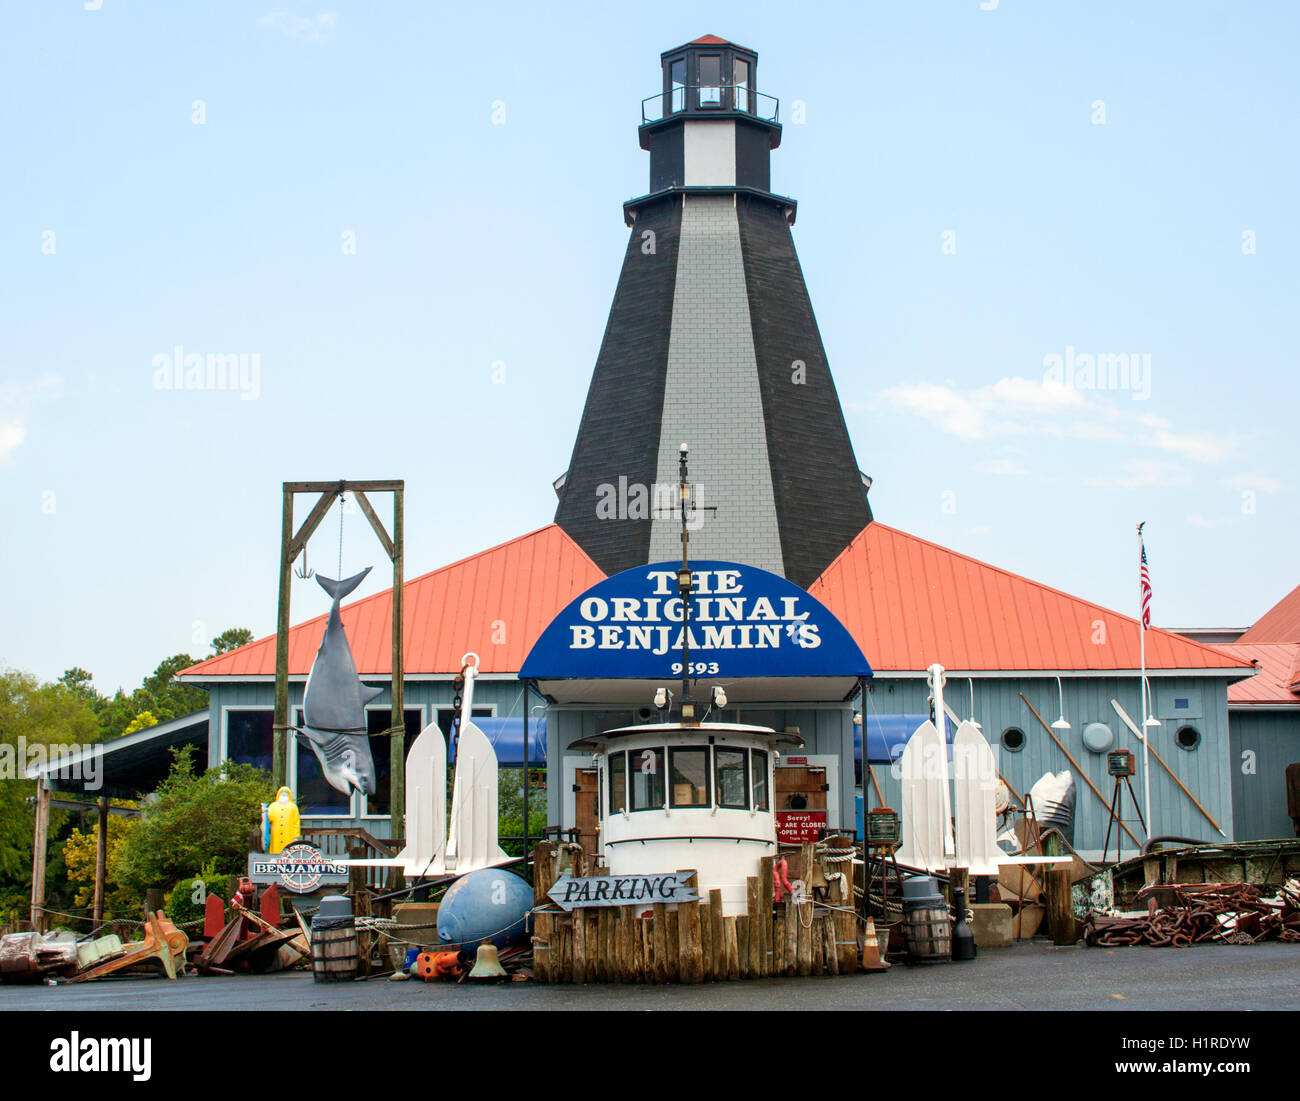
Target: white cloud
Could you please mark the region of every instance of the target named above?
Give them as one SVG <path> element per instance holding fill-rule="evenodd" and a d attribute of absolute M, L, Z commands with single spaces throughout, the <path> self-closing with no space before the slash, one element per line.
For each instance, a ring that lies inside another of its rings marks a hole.
<path fill-rule="evenodd" d="M 1267 493 L 1274 493 L 1289 492 L 1289 486 L 1280 480 L 1269 475 L 1257 474 L 1244 474 L 1227 477 L 1220 480 L 1220 484 L 1236 490 L 1248 490 Z"/>
<path fill-rule="evenodd" d="M 1150 441 L 1156 447 L 1194 461 L 1211 463 L 1220 461 L 1232 451 L 1232 445 L 1229 441 L 1205 435 L 1189 434 L 1179 434 L 1160 428 L 1152 434 Z"/>
<path fill-rule="evenodd" d="M 1182 480 L 1182 468 L 1176 463 L 1159 460 L 1146 460 L 1138 459 L 1125 462 L 1122 468 L 1124 473 L 1114 476 L 1090 478 L 1084 484 L 1094 487 L 1114 487 L 1131 489 L 1152 486 L 1167 486 L 1179 484 Z"/>
<path fill-rule="evenodd" d="M 1081 407 L 1087 403 L 1079 390 L 1052 379 L 1035 380 L 1016 377 L 999 379 L 989 390 L 997 401 L 1040 413 L 1054 413 L 1066 408 Z"/>
<path fill-rule="evenodd" d="M 45 375 L 33 382 L 25 384 L 10 382 L 0 386 L 0 465 L 7 465 L 12 461 L 13 453 L 26 441 L 29 410 L 34 399 L 55 399 L 62 394 L 62 379 L 54 375 Z"/>
<path fill-rule="evenodd" d="M 1066 409 L 1086 406 L 1086 400 L 1080 392 L 1057 382 L 1008 377 L 987 386 L 963 393 L 950 385 L 925 382 L 895 386 L 884 391 L 881 396 L 887 404 L 935 423 L 946 433 L 967 440 L 1024 434 L 1034 429 L 1034 422 L 1024 423 L 1024 418 L 1055 415 Z"/>
<path fill-rule="evenodd" d="M 310 41 L 318 41 L 337 25 L 337 14 L 330 12 L 319 13 L 313 16 L 303 16 L 288 12 L 273 12 L 262 16 L 257 21 L 259 25 L 270 29 L 282 31 L 290 36 Z"/>
<path fill-rule="evenodd" d="M 1004 457 L 994 459 L 984 460 L 977 464 L 976 471 L 979 473 L 1017 477 L 1023 477 L 1028 473 L 1026 469 L 1013 459 Z"/>

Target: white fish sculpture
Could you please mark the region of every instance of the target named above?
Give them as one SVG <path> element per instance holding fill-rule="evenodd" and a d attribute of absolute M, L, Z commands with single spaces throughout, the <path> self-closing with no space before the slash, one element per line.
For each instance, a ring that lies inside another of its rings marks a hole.
<path fill-rule="evenodd" d="M 371 570 L 369 566 L 364 571 L 345 580 L 333 580 L 319 575 L 315 578 L 332 599 L 326 628 L 305 687 L 303 710 L 305 735 L 322 768 L 326 780 L 334 788 L 348 795 L 354 788 L 372 796 L 375 792 L 375 773 L 365 716 L 365 705 L 383 690 L 366 686 L 360 680 L 341 620 L 340 601 L 358 587 Z"/>

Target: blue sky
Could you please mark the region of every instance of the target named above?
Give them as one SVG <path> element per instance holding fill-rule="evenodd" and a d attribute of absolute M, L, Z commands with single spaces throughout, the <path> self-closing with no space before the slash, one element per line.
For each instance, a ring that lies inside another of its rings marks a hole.
<path fill-rule="evenodd" d="M 872 476 L 877 519 L 1127 613 L 1137 604 L 1135 523 L 1147 520 L 1156 625 L 1247 625 L 1296 584 L 1295 305 L 1298 299 L 1297 9 L 1291 4 L 958 2 L 925 4 L 468 5 L 315 3 L 59 3 L 8 6 L 0 49 L 0 497 L 5 590 L 0 662 L 52 678 L 74 663 L 91 669 L 102 692 L 136 684 L 165 654 L 206 652 L 208 639 L 230 625 L 273 630 L 282 480 L 405 477 L 409 577 L 550 522 L 556 502 L 549 483 L 566 467 L 626 242 L 620 203 L 646 190 L 648 163 L 635 138 L 641 98 L 659 91 L 658 53 L 709 32 L 759 50 L 758 88 L 781 99 L 786 133 L 773 159 L 773 188 L 800 200 L 795 239 L 861 467 Z M 157 389 L 156 358 L 174 350 L 258 356 L 257 394 Z M 1108 390 L 1050 377 L 1051 358 L 1121 354 L 1151 365 L 1138 386 Z M 344 571 L 377 565 L 362 594 L 385 586 L 380 556 L 355 513 L 345 520 Z M 312 564 L 334 571 L 339 528 L 331 516 L 311 550 Z M 295 619 L 325 610 L 323 593 L 297 582 Z"/>

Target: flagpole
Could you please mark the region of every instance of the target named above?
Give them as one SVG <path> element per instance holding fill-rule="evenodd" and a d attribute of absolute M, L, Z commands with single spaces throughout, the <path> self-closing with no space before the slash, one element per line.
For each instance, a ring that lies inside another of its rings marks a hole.
<path fill-rule="evenodd" d="M 1148 742 L 1150 728 L 1146 721 L 1149 713 L 1148 685 L 1145 670 L 1145 644 L 1146 622 L 1145 604 L 1146 592 L 1141 573 L 1144 557 L 1144 549 L 1142 531 L 1145 521 L 1137 525 L 1140 569 L 1139 615 L 1138 619 L 1140 642 L 1142 733 L 1144 797 L 1148 841 L 1153 834 L 1153 814 L 1151 805 Z"/>

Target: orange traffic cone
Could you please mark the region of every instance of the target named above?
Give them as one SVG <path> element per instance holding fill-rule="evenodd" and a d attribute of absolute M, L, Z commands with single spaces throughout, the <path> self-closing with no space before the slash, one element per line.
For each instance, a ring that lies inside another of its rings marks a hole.
<path fill-rule="evenodd" d="M 880 950 L 879 941 L 873 919 L 869 916 L 865 933 L 861 966 L 863 970 L 870 972 L 882 972 L 888 970 L 891 965 L 883 958 Z"/>

